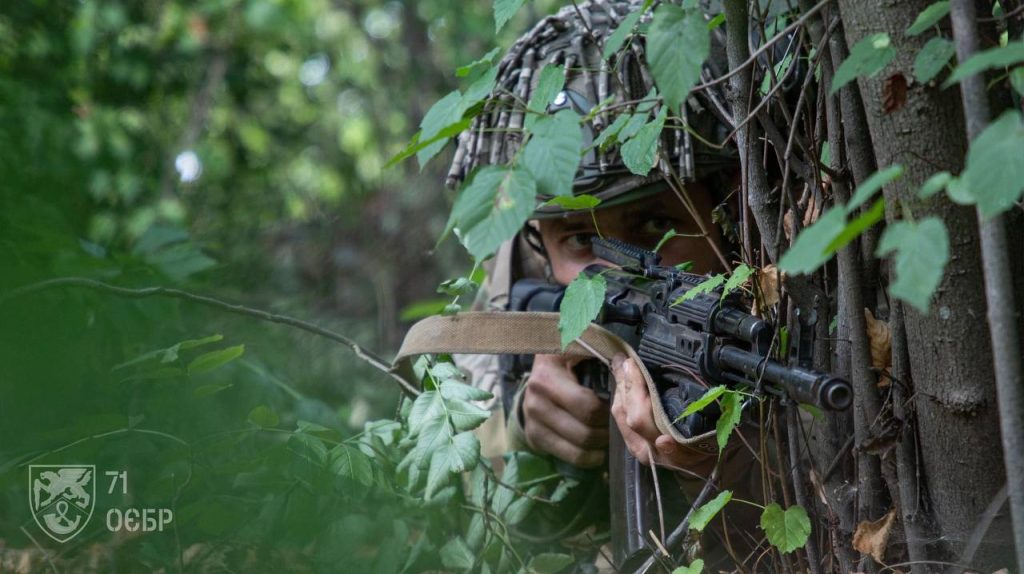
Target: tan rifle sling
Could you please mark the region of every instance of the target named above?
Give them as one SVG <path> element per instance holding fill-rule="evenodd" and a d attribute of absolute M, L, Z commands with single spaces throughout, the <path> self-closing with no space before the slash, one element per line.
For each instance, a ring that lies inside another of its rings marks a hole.
<path fill-rule="evenodd" d="M 615 355 L 622 354 L 634 360 L 646 383 L 650 397 L 658 397 L 658 392 L 650 374 L 632 347 L 616 335 L 595 324 L 590 324 L 583 334 L 563 351 L 560 344 L 560 334 L 558 328 L 559 314 L 544 312 L 466 312 L 451 316 L 432 316 L 418 322 L 408 331 L 391 369 L 411 381 L 417 380 L 412 373 L 412 359 L 418 355 L 442 353 L 477 354 L 559 354 L 598 359 L 608 367 Z M 651 400 L 655 423 L 661 432 L 670 436 L 682 445 L 704 453 L 714 454 L 718 453 L 714 430 L 692 438 L 684 438 L 671 423 L 660 400 Z"/>

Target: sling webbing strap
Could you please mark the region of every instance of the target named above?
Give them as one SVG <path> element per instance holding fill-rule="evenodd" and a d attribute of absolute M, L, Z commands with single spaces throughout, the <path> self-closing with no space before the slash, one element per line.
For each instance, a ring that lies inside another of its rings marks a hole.
<path fill-rule="evenodd" d="M 595 324 L 589 325 L 582 335 L 562 351 L 558 328 L 559 314 L 542 312 L 466 312 L 451 316 L 432 316 L 418 322 L 409 330 L 391 369 L 406 375 L 407 380 L 413 380 L 410 359 L 418 355 L 430 353 L 487 354 L 558 354 L 597 359 L 609 366 L 614 355 L 621 354 L 634 360 L 644 378 L 650 397 L 659 397 L 652 377 L 632 347 L 614 334 Z M 656 425 L 661 432 L 670 436 L 680 444 L 704 453 L 717 453 L 713 431 L 691 438 L 684 437 L 674 427 L 659 400 L 651 400 Z"/>

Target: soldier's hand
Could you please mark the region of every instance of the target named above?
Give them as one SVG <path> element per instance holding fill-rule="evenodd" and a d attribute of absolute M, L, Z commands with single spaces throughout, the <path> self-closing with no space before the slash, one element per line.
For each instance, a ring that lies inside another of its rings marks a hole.
<path fill-rule="evenodd" d="M 683 447 L 670 436 L 661 433 L 655 423 L 647 386 L 639 369 L 633 360 L 619 354 L 613 359 L 612 372 L 616 382 L 616 389 L 611 409 L 612 414 L 630 452 L 644 465 L 650 465 L 650 454 L 654 454 L 655 462 L 659 465 L 684 469 L 703 476 L 710 475 L 717 457 Z"/>
<path fill-rule="evenodd" d="M 547 453 L 578 467 L 596 467 L 603 463 L 609 439 L 608 428 L 609 420 L 607 403 L 599 398 L 593 391 L 581 385 L 571 369 L 579 361 L 556 355 L 536 355 L 522 400 L 524 433 L 529 446 L 536 451 Z"/>

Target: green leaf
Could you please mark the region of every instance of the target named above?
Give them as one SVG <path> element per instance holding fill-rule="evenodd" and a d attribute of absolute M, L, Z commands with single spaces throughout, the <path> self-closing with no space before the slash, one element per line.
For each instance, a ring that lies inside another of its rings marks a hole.
<path fill-rule="evenodd" d="M 353 480 L 365 486 L 372 486 L 374 482 L 372 464 L 369 458 L 359 450 L 342 444 L 337 446 L 330 451 L 330 468 L 336 475 Z"/>
<path fill-rule="evenodd" d="M 494 253 L 503 242 L 513 237 L 522 227 L 534 211 L 536 203 L 537 185 L 533 178 L 523 169 L 515 168 L 510 170 L 505 170 L 493 200 L 488 206 L 489 210 L 483 219 L 468 229 L 464 229 L 461 238 L 464 245 L 477 261 L 482 261 Z"/>
<path fill-rule="evenodd" d="M 441 561 L 445 567 L 460 570 L 466 570 L 471 569 L 475 561 L 475 554 L 461 537 L 455 536 L 448 541 L 440 550 Z"/>
<path fill-rule="evenodd" d="M 441 384 L 439 390 L 443 397 L 448 400 L 486 400 L 490 399 L 494 396 L 485 390 L 452 380 L 444 380 Z"/>
<path fill-rule="evenodd" d="M 905 170 L 901 164 L 895 164 L 883 169 L 877 171 L 859 185 L 852 197 L 846 206 L 846 213 L 851 214 L 859 207 L 868 200 L 879 190 L 885 185 L 902 176 Z"/>
<path fill-rule="evenodd" d="M 551 197 L 562 195 L 572 196 L 572 185 L 580 159 L 580 154 L 582 147 L 582 134 L 578 121 L 578 116 L 573 110 L 562 110 L 551 116 L 541 116 L 536 121 L 530 138 L 523 151 L 522 163 L 533 176 L 537 184 L 537 189 L 540 194 Z"/>
<path fill-rule="evenodd" d="M 1021 114 L 1014 109 L 1004 113 L 971 142 L 966 161 L 966 166 L 960 177 L 958 194 L 950 194 L 951 199 L 959 203 L 976 203 L 983 217 L 988 218 L 1010 209 L 1021 196 L 1024 186 L 1024 125 L 1021 120 Z"/>
<path fill-rule="evenodd" d="M 651 27 L 647 37 L 647 62 L 659 90 L 669 108 L 675 113 L 699 79 L 702 65 L 710 53 L 710 32 L 701 14 L 697 10 L 688 11 L 670 4 L 663 4 L 655 10 Z"/>
<path fill-rule="evenodd" d="M 1024 96 L 1024 67 L 1017 67 L 1010 71 L 1009 78 L 1012 86 L 1019 95 Z"/>
<path fill-rule="evenodd" d="M 601 202 L 600 199 L 588 194 L 573 196 L 558 196 L 551 199 L 544 203 L 545 206 L 556 205 L 567 210 L 588 210 L 596 208 Z"/>
<path fill-rule="evenodd" d="M 704 567 L 704 559 L 696 559 L 688 566 L 681 566 L 673 570 L 672 574 L 702 574 Z"/>
<path fill-rule="evenodd" d="M 733 290 L 742 286 L 751 275 L 755 273 L 756 269 L 745 264 L 741 264 L 736 268 L 735 268 L 723 288 L 722 296 L 724 297 Z"/>
<path fill-rule="evenodd" d="M 915 36 L 933 27 L 940 20 L 948 14 L 950 9 L 948 0 L 941 0 L 930 5 L 921 12 L 910 27 L 904 32 L 908 36 Z"/>
<path fill-rule="evenodd" d="M 194 375 L 210 371 L 222 366 L 236 359 L 244 354 L 245 350 L 245 345 L 237 345 L 223 349 L 206 353 L 196 358 L 190 362 L 187 369 L 189 375 Z"/>
<path fill-rule="evenodd" d="M 219 334 L 216 334 L 201 338 L 182 341 L 173 346 L 180 350 L 186 350 L 194 348 L 223 340 L 223 335 Z"/>
<path fill-rule="evenodd" d="M 607 283 L 604 277 L 600 275 L 589 277 L 584 273 L 580 273 L 570 284 L 567 288 L 561 305 L 558 328 L 561 336 L 561 345 L 564 349 L 584 332 L 593 320 L 597 317 L 603 306 Z"/>
<path fill-rule="evenodd" d="M 613 56 L 621 47 L 643 14 L 643 10 L 638 10 L 631 13 L 625 17 L 611 35 L 606 38 L 602 54 L 603 58 L 607 60 Z"/>
<path fill-rule="evenodd" d="M 701 532 L 705 529 L 708 524 L 732 498 L 733 493 L 729 490 L 723 490 L 714 498 L 692 512 L 690 519 L 689 528 L 696 531 Z"/>
<path fill-rule="evenodd" d="M 707 26 L 709 31 L 713 31 L 724 23 L 725 23 L 726 19 L 725 12 L 716 15 L 708 22 Z"/>
<path fill-rule="evenodd" d="M 780 82 L 786 75 L 792 63 L 793 57 L 793 52 L 787 52 L 781 61 L 777 62 L 774 67 L 774 75 L 775 81 Z M 766 96 L 770 91 L 772 87 L 772 74 L 766 73 L 762 81 L 760 88 L 760 93 Z"/>
<path fill-rule="evenodd" d="M 414 402 L 407 418 L 411 437 L 416 436 L 420 430 L 428 424 L 439 420 L 443 421 L 445 414 L 443 402 L 443 398 L 438 391 L 431 390 L 421 393 Z"/>
<path fill-rule="evenodd" d="M 949 239 L 945 225 L 941 219 L 936 217 L 929 217 L 916 222 L 900 221 L 889 225 L 881 236 L 876 254 L 879 258 L 895 252 L 896 280 L 890 284 L 889 292 L 892 296 L 906 301 L 923 313 L 927 313 L 931 296 L 941 281 L 945 267 L 949 259 Z"/>
<path fill-rule="evenodd" d="M 720 450 L 724 450 L 732 431 L 740 421 L 742 413 L 742 403 L 743 397 L 738 391 L 727 390 L 721 399 L 722 413 L 716 424 L 716 438 Z"/>
<path fill-rule="evenodd" d="M 494 0 L 494 7 L 495 31 L 499 33 L 506 23 L 516 14 L 523 4 L 525 0 Z"/>
<path fill-rule="evenodd" d="M 1024 41 L 1020 41 L 989 49 L 975 54 L 966 61 L 957 66 L 951 75 L 943 84 L 943 88 L 948 87 L 971 75 L 995 68 L 1003 68 L 1024 61 Z"/>
<path fill-rule="evenodd" d="M 795 274 L 808 274 L 814 272 L 831 258 L 831 254 L 826 254 L 826 249 L 841 233 L 845 227 L 846 220 L 844 207 L 840 205 L 832 208 L 821 216 L 817 221 L 800 232 L 795 242 L 779 261 L 778 267 L 780 271 Z"/>
<path fill-rule="evenodd" d="M 495 47 L 481 58 L 469 64 L 457 68 L 456 73 L 456 77 L 465 77 L 470 75 L 480 69 L 490 67 L 501 50 L 501 47 Z"/>
<path fill-rule="evenodd" d="M 558 485 L 552 494 L 550 495 L 549 500 L 553 503 L 557 503 L 565 499 L 565 498 L 573 488 L 579 485 L 579 481 L 571 478 L 564 478 Z"/>
<path fill-rule="evenodd" d="M 456 228 L 463 230 L 468 230 L 487 217 L 489 211 L 499 188 L 508 171 L 504 167 L 491 165 L 483 167 L 475 171 L 461 191 L 453 206 L 445 229 L 442 234 L 442 238 Z"/>
<path fill-rule="evenodd" d="M 418 429 L 415 446 L 407 454 L 399 466 L 403 468 L 411 465 L 419 469 L 424 469 L 429 467 L 434 453 L 444 446 L 452 443 L 452 429 L 445 416 L 430 418 Z"/>
<path fill-rule="evenodd" d="M 867 36 L 863 38 L 853 46 L 848 57 L 841 63 L 833 78 L 830 94 L 833 94 L 850 81 L 862 76 L 874 76 L 886 67 L 896 55 L 896 49 L 892 46 L 889 35 L 883 32 Z"/>
<path fill-rule="evenodd" d="M 436 102 L 427 112 L 420 123 L 421 132 L 420 141 L 428 140 L 438 134 L 442 129 L 459 121 L 464 110 L 460 105 L 462 101 L 462 95 L 458 90 L 454 90 Z"/>
<path fill-rule="evenodd" d="M 189 349 L 219 341 L 223 339 L 223 335 L 217 334 L 203 338 L 182 341 L 172 346 L 147 352 L 125 362 L 112 367 L 111 371 L 116 371 L 150 361 L 160 357 L 160 362 L 165 363 L 172 362 L 177 359 L 178 352 L 181 350 Z"/>
<path fill-rule="evenodd" d="M 711 293 L 726 281 L 725 274 L 719 274 L 710 277 L 692 288 L 672 302 L 670 306 L 675 306 L 694 298 L 701 294 Z"/>
<path fill-rule="evenodd" d="M 277 414 L 266 405 L 259 405 L 251 410 L 248 415 L 248 420 L 253 423 L 261 427 L 268 428 L 276 427 L 279 423 L 279 418 Z"/>
<path fill-rule="evenodd" d="M 436 291 L 442 293 L 452 296 L 458 296 L 471 294 L 478 288 L 477 284 L 467 277 L 459 277 L 459 278 L 447 280 L 441 283 Z"/>
<path fill-rule="evenodd" d="M 795 504 L 784 511 L 777 503 L 771 503 L 766 506 L 761 518 L 761 527 L 765 532 L 769 542 L 783 553 L 788 553 L 804 546 L 811 532 L 811 523 L 804 508 Z"/>
<path fill-rule="evenodd" d="M 831 255 L 844 247 L 856 238 L 867 229 L 883 219 L 885 211 L 884 199 L 879 198 L 869 210 L 861 214 L 851 222 L 846 225 L 838 236 L 829 243 L 825 250 L 825 255 Z"/>
<path fill-rule="evenodd" d="M 617 137 L 633 116 L 630 114 L 619 114 L 613 122 L 613 123 L 600 132 L 598 136 L 593 142 L 592 147 L 596 148 L 605 149 L 617 142 Z M 642 127 L 643 122 L 639 123 Z"/>
<path fill-rule="evenodd" d="M 540 574 L 554 574 L 562 570 L 566 567 L 573 563 L 573 558 L 569 555 L 558 553 L 543 553 L 533 556 L 528 565 L 527 570 L 533 573 Z"/>
<path fill-rule="evenodd" d="M 465 112 L 467 110 L 487 97 L 493 91 L 495 84 L 498 71 L 497 66 L 493 66 L 470 85 L 460 99 L 459 106 L 460 111 L 459 116 L 456 120 L 460 119 Z"/>
<path fill-rule="evenodd" d="M 531 132 L 537 120 L 545 114 L 548 107 L 557 95 L 561 91 L 565 81 L 565 71 L 564 67 L 547 64 L 539 71 L 539 78 L 527 105 L 529 111 L 524 122 L 524 128 Z"/>
<path fill-rule="evenodd" d="M 535 505 L 536 501 L 533 497 L 543 496 L 544 487 L 541 484 L 532 487 L 526 492 L 527 496 L 522 496 L 517 500 L 510 504 L 507 510 L 504 514 L 506 524 L 511 525 L 515 525 L 520 523 L 528 517 L 530 512 Z"/>
<path fill-rule="evenodd" d="M 416 153 L 421 170 L 432 157 L 441 150 L 449 137 L 438 137 L 444 129 L 460 122 L 465 109 L 461 106 L 462 94 L 457 90 L 449 93 L 431 107 L 425 115 L 420 124 L 420 133 L 417 143 L 424 142 L 424 144 Z"/>
<path fill-rule="evenodd" d="M 820 421 L 824 421 L 824 415 L 821 409 L 814 405 L 805 403 L 800 403 L 799 408 L 810 414 L 813 418 Z"/>
<path fill-rule="evenodd" d="M 955 53 L 955 46 L 952 42 L 941 37 L 934 37 L 927 42 L 918 53 L 914 62 L 914 75 L 916 80 L 921 83 L 926 83 L 935 77 L 945 66 Z"/>
<path fill-rule="evenodd" d="M 723 384 L 709 389 L 699 398 L 691 403 L 678 418 L 682 418 L 693 414 L 700 411 L 710 404 L 726 391 L 726 388 Z"/>
<path fill-rule="evenodd" d="M 480 443 L 476 436 L 468 431 L 456 435 L 446 442 L 442 442 L 431 455 L 425 496 L 430 497 L 438 488 L 444 484 L 452 473 L 459 473 L 473 469 L 478 461 L 480 449 Z"/>
<path fill-rule="evenodd" d="M 490 411 L 484 409 L 460 399 L 450 399 L 445 402 L 448 416 L 450 417 L 452 424 L 457 432 L 472 430 L 478 427 L 490 417 Z"/>
<path fill-rule="evenodd" d="M 465 379 L 465 375 L 463 373 L 455 364 L 448 362 L 439 362 L 430 368 L 430 373 L 436 380 L 450 380 L 461 381 Z"/>
<path fill-rule="evenodd" d="M 928 198 L 944 190 L 951 180 L 953 175 L 946 171 L 942 171 L 931 176 L 922 186 L 918 192 L 918 196 L 923 199 Z"/>
<path fill-rule="evenodd" d="M 631 172 L 636 175 L 646 176 L 655 164 L 658 144 L 668 111 L 666 107 L 662 107 L 656 118 L 642 127 L 637 134 L 624 144 L 621 149 L 621 158 Z"/>
<path fill-rule="evenodd" d="M 193 390 L 193 396 L 199 398 L 211 395 L 232 387 L 234 385 L 230 383 L 217 383 L 213 384 L 209 384 L 200 386 Z"/>
<path fill-rule="evenodd" d="M 471 127 L 472 119 L 468 118 L 462 120 L 443 129 L 431 139 L 420 141 L 422 132 L 417 132 L 407 146 L 401 151 L 388 160 L 382 169 L 387 169 L 412 156 L 417 154 L 417 160 L 422 167 L 443 148 L 448 139 Z"/>

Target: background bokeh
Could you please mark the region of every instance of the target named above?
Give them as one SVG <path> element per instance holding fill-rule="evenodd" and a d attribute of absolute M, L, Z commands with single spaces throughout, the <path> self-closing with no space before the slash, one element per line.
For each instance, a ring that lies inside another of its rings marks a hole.
<path fill-rule="evenodd" d="M 400 494 L 320 472 L 370 421 L 394 416 L 399 394 L 392 382 L 339 344 L 290 328 L 161 297 L 127 298 L 80 288 L 60 288 L 6 298 L 17 287 L 55 277 L 78 275 L 132 288 L 171 286 L 311 321 L 391 357 L 411 319 L 440 310 L 439 281 L 469 272 L 471 260 L 452 240 L 435 248 L 452 199 L 442 184 L 450 149 L 421 172 L 413 159 L 384 170 L 387 160 L 404 147 L 430 104 L 460 85 L 453 70 L 510 41 L 554 2 L 532 2 L 496 37 L 490 3 L 448 1 L 306 0 L 11 0 L 0 3 L 0 570 L 24 567 L 94 571 L 331 569 L 344 559 L 353 568 L 393 571 L 416 560 L 408 543 L 445 524 L 435 511 L 410 509 Z M 27 502 L 27 465 L 74 463 L 130 472 L 129 494 L 108 494 L 101 476 L 93 522 L 83 534 L 64 546 L 46 539 L 32 521 Z M 106 508 L 174 507 L 174 532 L 112 534 L 101 526 Z M 243 355 L 209 371 L 191 361 L 233 357 L 242 345 Z M 388 442 L 395 434 L 384 428 L 361 436 Z M 385 483 L 386 468 L 374 468 L 374 482 Z"/>

